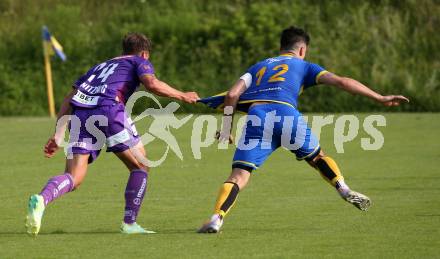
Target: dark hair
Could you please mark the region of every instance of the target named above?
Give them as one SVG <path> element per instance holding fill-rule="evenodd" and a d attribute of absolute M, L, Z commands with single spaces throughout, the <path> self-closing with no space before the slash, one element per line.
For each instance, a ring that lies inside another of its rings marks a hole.
<path fill-rule="evenodd" d="M 306 33 L 303 29 L 292 26 L 290 26 L 282 31 L 281 37 L 280 40 L 280 49 L 283 50 L 289 50 L 294 49 L 296 44 L 302 42 L 308 45 L 310 41 L 310 37 L 307 32 Z"/>
<path fill-rule="evenodd" d="M 143 51 L 147 51 L 150 52 L 152 47 L 152 43 L 151 42 L 145 35 L 138 33 L 130 33 L 124 36 L 122 43 L 123 53 L 123 54 L 128 55 L 134 54 L 138 54 Z"/>

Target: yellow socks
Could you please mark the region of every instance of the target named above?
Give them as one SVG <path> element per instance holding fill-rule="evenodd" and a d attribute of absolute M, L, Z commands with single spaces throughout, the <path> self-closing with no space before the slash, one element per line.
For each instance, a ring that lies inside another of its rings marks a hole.
<path fill-rule="evenodd" d="M 215 211 L 214 212 L 215 214 L 219 214 L 222 218 L 228 213 L 230 209 L 234 204 L 238 195 L 239 191 L 239 186 L 235 183 L 229 182 L 225 182 L 220 189 L 215 207 Z"/>
<path fill-rule="evenodd" d="M 343 177 L 338 166 L 335 161 L 331 158 L 327 156 L 324 156 L 316 162 L 316 167 L 321 174 L 321 176 L 331 184 L 334 186 L 336 185 L 336 181 L 340 180 L 341 178 L 343 181 Z"/>
<path fill-rule="evenodd" d="M 333 186 L 343 195 L 348 191 L 349 191 L 349 187 L 346 185 L 343 177 L 338 166 L 335 161 L 331 158 L 327 156 L 324 156 L 316 162 L 316 167 L 319 172 L 320 172 L 321 176 Z"/>

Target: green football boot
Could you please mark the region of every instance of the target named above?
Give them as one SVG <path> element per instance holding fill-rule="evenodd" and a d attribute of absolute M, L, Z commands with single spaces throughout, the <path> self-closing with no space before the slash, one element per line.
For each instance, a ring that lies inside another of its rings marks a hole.
<path fill-rule="evenodd" d="M 35 236 L 39 233 L 41 225 L 41 223 L 45 208 L 43 195 L 35 194 L 31 196 L 30 196 L 28 204 L 28 213 L 26 217 L 26 224 L 25 224 L 27 231 L 28 234 Z"/>
<path fill-rule="evenodd" d="M 156 232 L 149 230 L 147 230 L 143 228 L 135 222 L 131 224 L 128 224 L 124 222 L 122 222 L 120 229 L 122 234 L 152 234 L 156 233 Z"/>

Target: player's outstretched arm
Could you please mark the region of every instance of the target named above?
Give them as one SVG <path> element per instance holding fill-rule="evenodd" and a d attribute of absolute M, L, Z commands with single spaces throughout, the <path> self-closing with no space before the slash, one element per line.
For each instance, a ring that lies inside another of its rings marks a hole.
<path fill-rule="evenodd" d="M 246 84 L 243 79 L 239 79 L 229 90 L 225 97 L 224 104 L 223 124 L 220 132 L 216 133 L 216 138 L 218 138 L 220 142 L 226 142 L 233 143 L 233 138 L 231 134 L 233 121 L 233 115 L 235 112 L 238 101 L 241 95 L 246 89 Z"/>
<path fill-rule="evenodd" d="M 319 78 L 319 83 L 335 86 L 354 95 L 360 95 L 368 97 L 386 106 L 397 106 L 401 104 L 399 103 L 405 102 L 409 102 L 409 99 L 404 96 L 400 95 L 390 95 L 384 96 L 374 91 L 356 80 L 346 77 L 341 77 L 336 75 L 332 73 L 327 73 Z"/>
<path fill-rule="evenodd" d="M 232 107 L 233 110 L 231 111 L 234 113 L 239 99 L 241 95 L 246 89 L 246 85 L 244 80 L 243 79 L 239 79 L 230 89 L 227 93 L 225 97 L 224 105 L 225 109 L 227 107 Z"/>
<path fill-rule="evenodd" d="M 182 92 L 170 86 L 166 83 L 158 79 L 153 75 L 148 74 L 141 77 L 140 79 L 142 83 L 146 88 L 149 91 L 159 96 L 168 97 L 172 98 L 189 103 L 193 104 L 200 98 L 196 92 Z"/>
<path fill-rule="evenodd" d="M 47 158 L 49 158 L 53 156 L 59 148 L 58 144 L 63 137 L 67 126 L 67 120 L 64 124 L 58 125 L 58 120 L 59 122 L 60 118 L 71 113 L 71 107 L 70 103 L 71 99 L 75 94 L 77 89 L 73 89 L 64 99 L 62 104 L 57 115 L 57 127 L 55 132 L 49 139 L 44 147 L 44 153 Z"/>

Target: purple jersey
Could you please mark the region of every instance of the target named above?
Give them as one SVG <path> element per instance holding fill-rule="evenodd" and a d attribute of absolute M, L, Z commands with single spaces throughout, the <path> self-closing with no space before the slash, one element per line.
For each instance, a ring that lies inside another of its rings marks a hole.
<path fill-rule="evenodd" d="M 151 63 L 147 60 L 135 55 L 117 57 L 109 60 L 108 60 L 91 68 L 87 73 L 82 76 L 74 83 L 74 87 L 77 89 L 77 93 L 72 97 L 71 104 L 78 107 L 92 108 L 99 106 L 113 104 L 117 99 L 120 102 L 125 103 L 134 92 L 140 83 L 140 77 L 143 75 L 154 74 L 154 69 Z"/>

